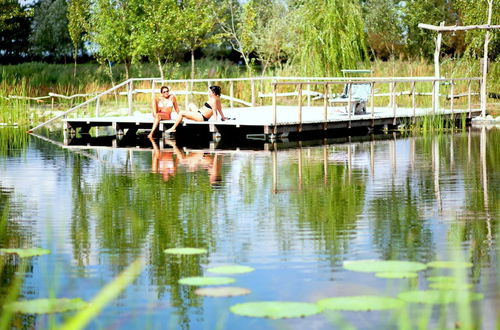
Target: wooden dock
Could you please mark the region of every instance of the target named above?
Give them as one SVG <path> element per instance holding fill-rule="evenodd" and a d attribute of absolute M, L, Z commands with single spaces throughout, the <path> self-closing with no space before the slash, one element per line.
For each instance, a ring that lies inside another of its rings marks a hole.
<path fill-rule="evenodd" d="M 298 136 L 309 133 L 320 133 L 325 131 L 362 128 L 377 130 L 386 127 L 393 127 L 410 122 L 417 118 L 437 114 L 444 118 L 460 120 L 463 115 L 469 119 L 480 114 L 481 109 L 440 109 L 438 113 L 429 108 L 398 108 L 395 114 L 392 108 L 380 107 L 368 108 L 366 114 L 356 115 L 349 115 L 344 107 L 327 107 L 326 118 L 323 107 L 303 106 L 300 112 L 298 106 L 277 106 L 276 125 L 273 121 L 272 106 L 255 107 L 235 108 L 222 109 L 226 116 L 233 119 L 225 121 L 220 121 L 213 116 L 208 122 L 198 122 L 186 120 L 177 129 L 176 135 L 219 135 L 223 137 L 230 137 L 234 136 L 258 139 L 266 139 L 270 137 L 279 137 Z M 93 117 L 64 119 L 65 127 L 71 133 L 88 133 L 92 127 L 109 127 L 113 129 L 115 135 L 134 134 L 140 130 L 150 130 L 153 123 L 152 114 L 139 114 L 131 116 L 111 117 Z M 173 124 L 174 120 L 160 121 L 159 131 L 163 133 Z"/>

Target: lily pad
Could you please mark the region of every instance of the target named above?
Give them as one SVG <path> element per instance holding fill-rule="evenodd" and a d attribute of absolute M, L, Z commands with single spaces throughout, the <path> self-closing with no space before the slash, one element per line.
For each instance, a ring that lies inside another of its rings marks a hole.
<path fill-rule="evenodd" d="M 473 264 L 469 262 L 451 261 L 435 261 L 427 264 L 428 267 L 437 268 L 456 269 L 460 269 L 469 268 L 473 266 Z"/>
<path fill-rule="evenodd" d="M 79 298 L 70 299 L 68 298 L 63 298 L 59 299 L 39 299 L 19 301 L 13 302 L 5 305 L 4 308 L 12 312 L 27 314 L 43 314 L 63 312 L 82 309 L 88 305 L 88 303 Z"/>
<path fill-rule="evenodd" d="M 223 266 L 215 267 L 207 269 L 208 272 L 220 274 L 241 274 L 251 272 L 255 270 L 254 268 L 248 266 L 234 265 L 230 265 L 226 266 Z"/>
<path fill-rule="evenodd" d="M 415 278 L 419 275 L 415 272 L 381 272 L 375 274 L 376 277 L 392 279 Z"/>
<path fill-rule="evenodd" d="M 456 282 L 456 281 L 455 277 L 451 276 L 432 276 L 427 278 L 427 280 L 430 282 Z"/>
<path fill-rule="evenodd" d="M 386 310 L 402 308 L 406 303 L 402 300 L 389 297 L 375 296 L 350 296 L 346 297 L 336 297 L 323 299 L 318 301 L 318 305 L 322 308 L 326 310 L 357 311 Z"/>
<path fill-rule="evenodd" d="M 164 253 L 170 254 L 181 255 L 189 255 L 204 254 L 208 252 L 206 249 L 202 248 L 191 248 L 187 247 L 189 248 L 171 248 L 164 250 Z"/>
<path fill-rule="evenodd" d="M 187 277 L 179 280 L 178 282 L 181 284 L 195 286 L 216 285 L 224 285 L 229 284 L 235 282 L 235 278 L 223 277 Z"/>
<path fill-rule="evenodd" d="M 20 258 L 24 258 L 43 255 L 52 253 L 51 252 L 51 251 L 46 249 L 36 248 L 29 248 L 25 249 L 17 248 L 14 248 L 10 249 L 0 249 L 0 253 L 11 254 L 17 254 Z"/>
<path fill-rule="evenodd" d="M 469 283 L 462 283 L 454 281 L 455 282 L 434 282 L 429 284 L 429 288 L 433 289 L 442 290 L 462 290 L 469 289 L 473 287 L 473 285 Z"/>
<path fill-rule="evenodd" d="M 388 260 L 360 260 L 358 261 L 344 261 L 343 265 L 345 269 L 353 271 L 364 272 L 386 273 L 391 272 L 417 272 L 426 269 L 427 267 L 425 264 L 417 262 L 406 261 Z"/>
<path fill-rule="evenodd" d="M 200 288 L 196 290 L 195 289 L 195 294 L 203 296 L 218 297 L 228 297 L 246 295 L 250 293 L 251 292 L 249 289 L 237 287 L 209 287 L 207 288 Z"/>
<path fill-rule="evenodd" d="M 483 299 L 483 294 L 462 290 L 464 291 L 440 290 L 417 290 L 413 291 L 402 292 L 397 297 L 409 303 L 436 304 L 447 304 L 452 303 L 458 301 L 474 301 Z"/>
<path fill-rule="evenodd" d="M 292 302 L 268 301 L 261 302 L 250 302 L 238 304 L 231 307 L 230 311 L 235 314 L 244 316 L 275 319 L 304 317 L 314 315 L 320 313 L 321 309 L 318 305 L 310 303 Z"/>

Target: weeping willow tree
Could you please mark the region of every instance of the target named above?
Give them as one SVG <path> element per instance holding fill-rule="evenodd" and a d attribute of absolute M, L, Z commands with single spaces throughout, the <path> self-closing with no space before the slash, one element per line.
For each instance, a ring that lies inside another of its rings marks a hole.
<path fill-rule="evenodd" d="M 343 0 L 303 0 L 301 5 L 297 6 L 290 18 L 293 21 L 291 25 L 296 27 L 295 35 L 296 39 L 296 51 L 292 60 L 303 74 L 310 76 L 329 76 L 338 75 L 343 68 L 355 68 L 359 62 L 365 60 L 367 52 L 365 40 L 364 22 L 360 5 L 357 1 Z"/>

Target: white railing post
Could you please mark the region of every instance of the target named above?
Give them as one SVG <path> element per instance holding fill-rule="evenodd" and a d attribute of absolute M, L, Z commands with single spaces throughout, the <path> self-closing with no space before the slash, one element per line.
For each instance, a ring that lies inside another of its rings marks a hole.
<path fill-rule="evenodd" d="M 452 116 L 453 118 L 454 110 L 454 82 L 452 78 L 451 80 L 451 86 L 450 91 L 451 95 L 450 104 Z"/>
<path fill-rule="evenodd" d="M 433 115 L 436 111 L 436 101 L 437 103 L 436 96 L 436 80 L 433 80 L 432 87 L 432 109 Z"/>
<path fill-rule="evenodd" d="M 325 83 L 324 86 L 324 100 L 323 104 L 324 126 L 324 130 L 327 130 L 328 113 L 327 112 L 327 105 L 328 99 L 327 101 L 328 93 L 328 83 Z"/>
<path fill-rule="evenodd" d="M 95 116 L 98 117 L 99 117 L 100 109 L 100 98 L 99 96 L 96 100 Z"/>
<path fill-rule="evenodd" d="M 128 84 L 128 115 L 130 116 L 132 115 L 132 111 L 133 95 L 133 81 L 131 78 Z"/>
<path fill-rule="evenodd" d="M 371 88 L 370 96 L 371 108 L 371 116 L 372 120 L 374 118 L 375 108 L 374 94 L 375 92 L 375 82 L 371 81 L 373 82 L 370 82 Z"/>
<path fill-rule="evenodd" d="M 468 106 L 469 118 L 471 118 L 471 88 L 472 81 L 470 79 L 468 82 Z"/>
<path fill-rule="evenodd" d="M 272 119 L 273 121 L 274 129 L 276 129 L 277 121 L 277 99 L 276 101 L 277 95 L 277 87 L 276 82 L 273 82 L 273 88 L 272 107 Z"/>
<path fill-rule="evenodd" d="M 416 94 L 416 82 L 414 81 L 412 81 L 411 86 L 412 102 L 413 120 L 415 120 L 416 110 L 416 97 L 415 92 Z"/>
<path fill-rule="evenodd" d="M 298 86 L 298 112 L 299 128 L 299 132 L 301 131 L 302 127 L 302 106 L 303 108 L 302 101 L 302 83 L 299 83 Z"/>
<path fill-rule="evenodd" d="M 253 79 L 251 79 L 251 101 L 252 107 L 255 107 L 256 103 L 255 85 L 255 80 Z"/>

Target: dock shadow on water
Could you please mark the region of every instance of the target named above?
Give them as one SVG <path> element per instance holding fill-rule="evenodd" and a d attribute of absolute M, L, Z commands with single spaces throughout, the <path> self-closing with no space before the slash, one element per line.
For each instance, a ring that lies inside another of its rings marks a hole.
<path fill-rule="evenodd" d="M 498 328 L 497 306 L 499 302 L 498 221 L 500 213 L 499 128 L 468 128 L 455 132 L 423 135 L 394 133 L 304 141 L 245 141 L 192 141 L 150 140 L 144 137 L 84 136 L 66 141 L 62 132 L 46 132 L 40 136 L 26 135 L 21 131 L 0 129 L 0 248 L 42 248 L 51 253 L 24 258 L 7 252 L 0 254 L 2 284 L 1 303 L 48 298 L 91 300 L 135 261 L 142 260 L 145 269 L 90 321 L 91 328 L 165 328 L 182 329 L 217 328 L 272 329 L 281 327 L 300 329 L 312 326 L 317 329 L 344 328 Z M 73 310 L 48 314 L 22 313 L 1 314 L 0 322 L 7 327 L 59 327 L 79 312 Z M 219 298 L 196 295 L 196 290 L 204 285 L 185 285 L 190 281 L 218 281 L 225 276 L 246 295 Z M 281 304 L 279 314 L 261 311 L 264 305 L 244 303 L 269 301 L 308 303 L 299 305 Z M 227 265 L 246 266 L 254 271 L 220 275 L 211 273 L 214 267 Z M 180 254 L 164 253 L 172 248 L 196 248 Z M 361 305 L 356 299 L 373 302 L 373 308 Z M 380 263 L 374 261 L 406 261 L 414 263 Z M 334 298 L 352 297 L 338 305 Z"/>

